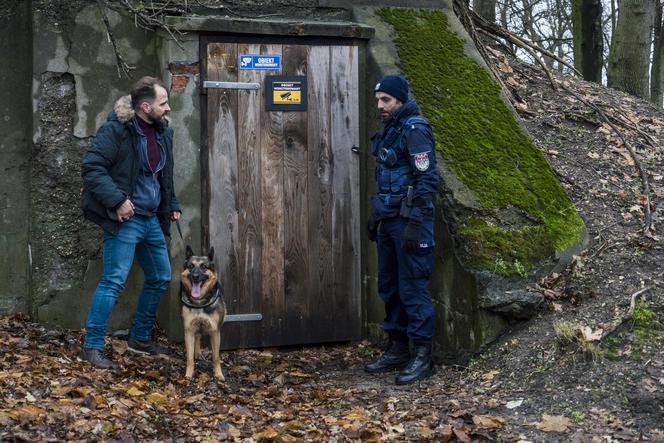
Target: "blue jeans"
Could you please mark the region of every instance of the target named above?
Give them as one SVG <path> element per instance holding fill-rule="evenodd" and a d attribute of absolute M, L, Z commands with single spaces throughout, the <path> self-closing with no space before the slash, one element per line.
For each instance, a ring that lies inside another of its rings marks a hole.
<path fill-rule="evenodd" d="M 378 292 L 385 305 L 386 314 L 383 327 L 388 334 L 394 333 L 409 338 L 417 343 L 429 343 L 433 340 L 435 314 L 428 285 L 432 273 L 434 261 L 433 218 L 425 217 L 421 227 L 420 244 L 427 244 L 412 255 L 404 251 L 401 245 L 401 236 L 409 220 L 400 216 L 382 220 L 377 240 L 378 258 Z"/>
<path fill-rule="evenodd" d="M 152 328 L 161 296 L 170 282 L 171 270 L 165 239 L 156 216 L 135 215 L 121 225 L 116 236 L 104 230 L 103 265 L 103 275 L 93 296 L 86 324 L 85 348 L 102 349 L 104 345 L 104 339 L 110 314 L 123 290 L 135 256 L 144 272 L 145 280 L 138 302 L 131 337 L 140 340 L 150 340 Z"/>

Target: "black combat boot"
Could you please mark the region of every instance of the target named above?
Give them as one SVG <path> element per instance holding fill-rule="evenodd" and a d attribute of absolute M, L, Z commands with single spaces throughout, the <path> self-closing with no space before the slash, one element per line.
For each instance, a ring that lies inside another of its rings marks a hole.
<path fill-rule="evenodd" d="M 397 340 L 390 337 L 390 339 L 387 350 L 376 360 L 364 366 L 364 370 L 369 373 L 376 373 L 387 372 L 396 369 L 401 369 L 407 364 L 410 359 L 410 353 L 408 343 L 408 341 Z"/>
<path fill-rule="evenodd" d="M 397 376 L 395 381 L 397 385 L 404 385 L 429 377 L 434 373 L 434 369 L 431 354 L 431 343 L 425 344 L 415 344 L 415 354 L 408 364 Z"/>

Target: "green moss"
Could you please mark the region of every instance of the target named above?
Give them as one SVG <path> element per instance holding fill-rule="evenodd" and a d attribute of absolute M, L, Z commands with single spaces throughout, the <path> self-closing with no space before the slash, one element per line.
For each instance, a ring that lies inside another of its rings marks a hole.
<path fill-rule="evenodd" d="M 659 333 L 658 330 L 662 328 L 662 324 L 657 319 L 656 313 L 646 302 L 637 302 L 631 319 L 632 321 L 633 330 L 639 339 L 643 341 L 646 341 L 650 339 L 659 337 Z"/>
<path fill-rule="evenodd" d="M 379 15 L 395 29 L 401 67 L 409 80 L 413 94 L 434 129 L 438 149 L 450 168 L 469 189 L 474 192 L 481 206 L 486 209 L 518 208 L 539 221 L 539 225 L 511 228 L 501 228 L 469 218 L 461 231 L 471 242 L 479 264 L 490 269 L 489 263 L 501 258 L 512 264 L 515 259 L 528 267 L 553 251 L 562 251 L 579 240 L 585 228 L 574 207 L 545 158 L 516 122 L 512 113 L 500 97 L 500 88 L 491 78 L 485 69 L 464 54 L 463 41 L 449 30 L 446 15 L 440 11 L 389 8 L 380 10 Z"/>
<path fill-rule="evenodd" d="M 532 264 L 553 253 L 554 249 L 549 237 L 543 225 L 529 226 L 515 230 L 506 230 L 490 224 L 485 220 L 474 216 L 468 218 L 462 230 L 462 234 L 466 236 L 468 241 L 464 245 L 472 259 L 470 264 L 478 268 L 486 269 L 502 275 L 523 275 L 525 271 L 530 269 Z"/>

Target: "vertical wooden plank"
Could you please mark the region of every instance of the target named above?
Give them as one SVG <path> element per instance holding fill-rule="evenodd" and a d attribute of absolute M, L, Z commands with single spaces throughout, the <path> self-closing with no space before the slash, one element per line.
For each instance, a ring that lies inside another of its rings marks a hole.
<path fill-rule="evenodd" d="M 307 112 L 285 112 L 284 117 L 284 243 L 285 249 L 284 272 L 286 315 L 290 342 L 299 342 L 308 341 L 307 337 L 309 333 L 314 332 L 318 325 L 309 323 L 309 301 L 311 297 L 309 285 L 309 266 L 306 241 L 308 237 L 307 208 L 308 189 L 307 176 Z M 307 47 L 303 45 L 284 45 L 283 50 L 283 75 L 307 75 Z"/>
<path fill-rule="evenodd" d="M 334 340 L 334 324 L 338 321 L 335 317 L 332 234 L 332 153 L 330 143 L 330 46 L 309 46 L 308 51 L 308 86 L 309 90 L 307 119 L 308 143 L 308 256 L 310 271 L 309 293 L 310 303 L 310 324 L 318 325 L 310 336 L 310 341 L 319 342 Z"/>
<path fill-rule="evenodd" d="M 211 196 L 210 181 L 209 150 L 212 139 L 209 135 L 208 118 L 209 115 L 207 91 L 205 91 L 200 98 L 201 102 L 201 139 L 199 155 L 200 155 L 201 179 L 201 243 L 198 245 L 190 245 L 194 248 L 202 248 L 210 244 L 209 221 L 210 217 L 209 212 L 209 205 Z M 200 66 L 201 74 L 199 77 L 199 83 L 207 78 L 207 70 L 208 62 L 207 58 L 209 41 L 204 37 L 200 37 L 199 42 Z M 199 88 L 203 91 L 202 84 L 199 84 Z"/>
<path fill-rule="evenodd" d="M 362 335 L 361 264 L 361 237 L 362 229 L 360 219 L 361 212 L 360 173 L 360 156 L 351 151 L 350 172 L 350 189 L 351 217 L 349 221 L 351 225 L 351 249 L 354 260 L 351 276 L 351 286 L 354 296 L 350 312 L 350 334 L 354 335 L 348 338 L 358 339 Z M 360 147 L 360 131 L 359 100 L 361 92 L 359 88 L 359 48 L 355 46 L 348 46 L 349 75 L 346 80 L 351 91 L 348 102 L 349 133 L 351 147 Z"/>
<path fill-rule="evenodd" d="M 238 233 L 237 188 L 237 157 L 236 134 L 237 92 L 233 91 L 209 89 L 208 94 L 208 132 L 209 198 L 209 245 L 215 248 L 216 262 L 220 272 L 229 312 L 236 311 L 238 300 L 238 283 L 239 279 L 237 257 Z M 208 45 L 207 79 L 215 81 L 237 81 L 237 44 L 212 43 Z M 234 347 L 238 345 L 237 338 L 230 334 L 223 334 L 222 347 Z"/>
<path fill-rule="evenodd" d="M 333 154 L 333 186 L 332 239 L 334 259 L 335 293 L 334 298 L 339 310 L 340 321 L 334 335 L 339 339 L 359 337 L 361 324 L 359 238 L 359 158 L 350 149 L 354 146 L 359 146 L 359 118 L 358 63 L 358 47 L 348 46 L 333 46 L 331 50 L 331 143 Z"/>
<path fill-rule="evenodd" d="M 260 90 L 238 91 L 238 198 L 239 220 L 239 241 L 238 262 L 240 275 L 237 309 L 236 313 L 260 313 L 262 308 L 262 277 L 261 273 L 262 255 L 262 206 L 261 153 L 261 116 L 264 105 Z M 248 322 L 232 325 L 240 330 L 241 342 L 243 346 L 260 346 L 260 322 Z M 262 85 L 265 75 L 264 71 L 248 70 L 238 70 L 238 82 L 255 82 Z M 260 44 L 238 44 L 238 55 L 260 53 Z"/>
<path fill-rule="evenodd" d="M 283 135 L 283 116 L 281 112 L 264 112 L 260 122 L 261 154 L 262 232 L 262 285 L 263 289 L 262 300 L 262 345 L 273 345 L 281 342 L 286 332 L 285 327 L 284 266 L 284 192 L 283 178 L 284 170 Z M 282 45 L 261 45 L 261 54 L 282 55 Z"/>

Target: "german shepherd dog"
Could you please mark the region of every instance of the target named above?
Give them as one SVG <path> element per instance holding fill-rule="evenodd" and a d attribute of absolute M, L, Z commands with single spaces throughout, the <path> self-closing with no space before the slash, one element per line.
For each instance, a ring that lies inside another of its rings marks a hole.
<path fill-rule="evenodd" d="M 192 379 L 196 360 L 201 357 L 200 341 L 203 334 L 209 335 L 212 354 L 212 360 L 214 376 L 221 381 L 225 380 L 220 363 L 220 332 L 226 313 L 226 309 L 221 284 L 213 262 L 214 254 L 214 248 L 210 249 L 207 256 L 195 256 L 191 247 L 186 246 L 186 259 L 181 277 L 181 296 L 185 346 L 187 357 L 185 378 Z"/>

